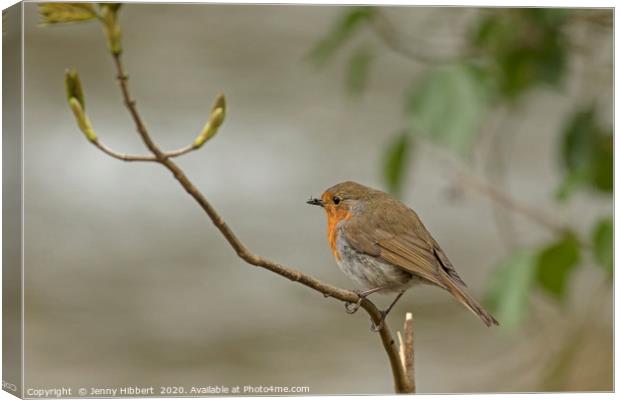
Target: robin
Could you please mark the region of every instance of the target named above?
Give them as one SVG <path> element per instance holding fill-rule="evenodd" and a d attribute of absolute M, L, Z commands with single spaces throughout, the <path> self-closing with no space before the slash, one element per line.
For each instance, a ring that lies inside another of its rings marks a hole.
<path fill-rule="evenodd" d="M 352 313 L 356 312 L 364 298 L 373 293 L 397 293 L 396 298 L 382 314 L 381 322 L 372 329 L 376 331 L 381 329 L 387 315 L 408 288 L 418 283 L 432 284 L 448 291 L 461 303 L 480 318 L 487 326 L 499 325 L 498 321 L 467 293 L 465 284 L 444 252 L 428 231 L 414 211 L 388 194 L 348 180 L 325 190 L 320 199 L 312 198 L 306 203 L 323 207 L 327 215 L 327 239 L 336 260 L 342 272 L 359 285 L 364 290 L 356 291 L 361 299 L 355 304 L 347 304 L 347 312 Z"/>

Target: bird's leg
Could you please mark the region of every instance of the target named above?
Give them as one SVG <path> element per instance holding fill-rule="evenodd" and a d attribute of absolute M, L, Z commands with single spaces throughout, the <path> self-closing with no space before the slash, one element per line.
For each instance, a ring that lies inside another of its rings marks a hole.
<path fill-rule="evenodd" d="M 354 290 L 354 292 L 360 297 L 356 303 L 346 302 L 345 307 L 346 312 L 350 314 L 354 314 L 360 307 L 362 302 L 365 298 L 371 294 L 384 289 L 384 287 L 379 287 L 371 289 L 364 291 L 360 291 Z"/>
<path fill-rule="evenodd" d="M 379 331 L 383 328 L 385 319 L 394 306 L 397 302 L 402 296 L 405 293 L 406 289 L 401 291 L 390 305 L 385 311 L 381 311 L 381 318 L 379 324 L 375 325 L 373 321 L 371 319 L 371 330 L 375 332 Z"/>

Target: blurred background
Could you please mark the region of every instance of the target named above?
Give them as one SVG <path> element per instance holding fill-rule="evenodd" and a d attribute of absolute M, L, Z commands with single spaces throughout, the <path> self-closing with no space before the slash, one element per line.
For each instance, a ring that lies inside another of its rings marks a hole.
<path fill-rule="evenodd" d="M 420 393 L 612 390 L 612 187 L 612 10 L 251 5 L 125 4 L 120 10 L 125 63 L 134 97 L 153 137 L 168 150 L 190 143 L 205 122 L 214 98 L 222 91 L 228 99 L 227 119 L 216 137 L 202 148 L 177 161 L 250 250 L 340 287 L 354 288 L 338 269 L 327 246 L 323 211 L 306 205 L 304 200 L 345 179 L 390 191 L 416 210 L 476 296 L 484 301 L 503 325 L 490 330 L 444 292 L 432 287 L 417 287 L 407 293 L 387 320 L 394 331 L 400 328 L 407 310 L 414 313 L 417 386 Z M 145 153 L 122 102 L 101 28 L 96 21 L 41 27 L 36 3 L 25 4 L 25 387 L 152 385 L 156 386 L 257 385 L 309 386 L 312 394 L 392 393 L 392 380 L 386 355 L 364 312 L 346 315 L 343 304 L 241 261 L 198 207 L 166 170 L 152 163 L 120 163 L 90 145 L 78 130 L 65 100 L 63 73 L 68 66 L 80 71 L 88 112 L 101 141 L 119 151 Z M 384 308 L 392 298 L 377 296 L 373 299 Z"/>

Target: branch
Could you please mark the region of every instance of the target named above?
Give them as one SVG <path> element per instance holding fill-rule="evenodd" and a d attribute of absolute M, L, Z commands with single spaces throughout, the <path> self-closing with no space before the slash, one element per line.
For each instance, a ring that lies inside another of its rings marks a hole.
<path fill-rule="evenodd" d="M 403 333 L 405 338 L 401 335 L 400 331 L 396 332 L 399 340 L 399 354 L 402 365 L 406 372 L 411 383 L 412 393 L 416 393 L 414 360 L 414 348 L 413 325 L 413 318 L 412 313 L 408 312 L 405 318 Z"/>
<path fill-rule="evenodd" d="M 136 107 L 136 103 L 131 97 L 128 86 L 128 77 L 123 67 L 120 54 L 113 54 L 118 80 L 124 103 L 134 121 L 137 130 L 146 147 L 154 156 L 147 161 L 153 161 L 161 164 L 168 169 L 183 188 L 199 204 L 239 257 L 249 264 L 266 269 L 290 280 L 296 282 L 321 293 L 326 297 L 331 297 L 344 302 L 355 303 L 361 299 L 355 292 L 338 288 L 320 281 L 291 268 L 282 265 L 252 253 L 237 237 L 200 191 L 193 184 L 178 165 L 172 161 L 170 157 L 184 154 L 194 149 L 183 148 L 171 154 L 162 152 L 152 139 Z M 383 328 L 379 332 L 382 343 L 388 357 L 392 371 L 395 389 L 399 393 L 410 393 L 414 390 L 414 386 L 401 362 L 398 349 L 386 324 L 383 324 Z M 379 324 L 381 320 L 381 312 L 373 303 L 364 298 L 361 303 L 361 307 L 368 313 L 375 324 Z"/>
<path fill-rule="evenodd" d="M 531 222 L 538 225 L 555 234 L 562 235 L 571 230 L 570 226 L 567 225 L 542 209 L 522 202 L 516 199 L 509 194 L 497 189 L 491 184 L 476 176 L 465 163 L 455 159 L 442 149 L 434 148 L 442 153 L 437 154 L 442 158 L 443 164 L 452 171 L 450 174 L 455 187 L 464 190 L 471 190 L 490 199 L 496 204 L 527 219 Z M 578 237 L 579 244 L 585 248 L 590 248 L 590 243 L 582 238 Z"/>
<path fill-rule="evenodd" d="M 404 361 L 405 367 L 409 377 L 412 383 L 413 388 L 413 392 L 415 392 L 415 379 L 414 356 L 414 345 L 413 318 L 412 313 L 406 313 L 405 321 L 404 326 L 405 343 Z"/>
<path fill-rule="evenodd" d="M 121 153 L 114 150 L 105 145 L 97 138 L 96 138 L 91 142 L 103 152 L 108 155 L 119 160 L 131 162 L 132 161 L 155 161 L 155 158 L 152 156 L 141 155 L 127 154 Z"/>
<path fill-rule="evenodd" d="M 563 224 L 541 210 L 519 202 L 507 194 L 496 189 L 491 185 L 481 180 L 472 174 L 466 173 L 461 170 L 456 180 L 460 186 L 466 189 L 471 189 L 489 198 L 498 204 L 518 214 L 556 234 L 562 235 L 569 231 L 569 227 Z M 580 245 L 586 248 L 590 246 L 589 243 L 578 237 Z"/>
<path fill-rule="evenodd" d="M 148 162 L 152 162 L 157 161 L 156 157 L 148 155 L 143 155 L 127 154 L 116 151 L 112 149 L 104 144 L 97 138 L 96 138 L 91 142 L 103 152 L 108 155 L 112 157 L 123 161 L 132 162 L 137 161 Z M 172 151 L 164 152 L 163 155 L 166 158 L 172 158 L 177 157 L 198 149 L 194 144 L 192 144 Z"/>
<path fill-rule="evenodd" d="M 108 48 L 113 57 L 116 72 L 124 103 L 134 122 L 138 133 L 145 145 L 152 155 L 133 155 L 116 152 L 100 142 L 85 111 L 85 105 L 81 82 L 76 71 L 67 70 L 65 74 L 65 83 L 68 103 L 74 114 L 77 124 L 87 139 L 103 152 L 111 157 L 124 161 L 145 161 L 159 163 L 169 170 L 184 189 L 202 208 L 239 257 L 251 265 L 263 268 L 321 293 L 326 297 L 332 297 L 346 303 L 358 303 L 369 314 L 375 326 L 381 325 L 380 337 L 391 366 L 396 393 L 410 393 L 413 389 L 413 384 L 399 356 L 399 351 L 386 324 L 382 323 L 382 313 L 373 303 L 352 291 L 338 288 L 322 282 L 310 276 L 252 253 L 236 236 L 204 196 L 193 184 L 178 165 L 172 161 L 172 158 L 197 150 L 216 134 L 225 117 L 226 104 L 224 96 L 220 95 L 213 106 L 207 122 L 192 144 L 170 152 L 163 152 L 151 137 L 129 92 L 128 79 L 121 60 L 122 47 L 121 42 L 121 30 L 117 20 L 117 13 L 121 3 L 98 3 L 98 12 L 91 6 L 74 6 L 63 3 L 42 3 L 42 14 L 47 23 L 71 22 L 77 19 L 98 19 L 102 22 L 106 36 Z"/>

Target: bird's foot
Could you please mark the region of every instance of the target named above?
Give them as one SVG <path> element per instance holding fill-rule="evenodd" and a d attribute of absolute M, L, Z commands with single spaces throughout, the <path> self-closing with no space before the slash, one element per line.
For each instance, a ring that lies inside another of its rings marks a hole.
<path fill-rule="evenodd" d="M 346 302 L 345 305 L 345 309 L 348 314 L 352 314 L 356 313 L 359 309 L 363 300 L 365 299 L 368 294 L 364 294 L 364 292 L 353 290 L 359 297 L 358 301 L 354 303 L 350 302 Z"/>
<path fill-rule="evenodd" d="M 375 324 L 371 317 L 371 326 L 370 328 L 372 332 L 378 332 L 382 330 L 384 328 L 385 324 L 385 319 L 387 315 L 387 311 L 380 311 L 381 316 L 378 324 Z"/>

